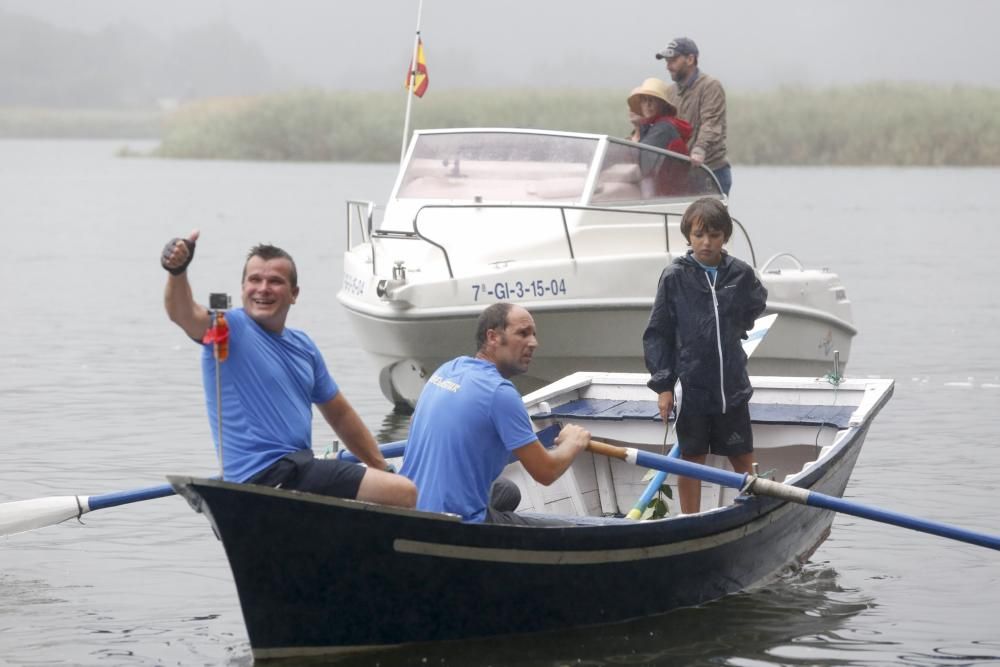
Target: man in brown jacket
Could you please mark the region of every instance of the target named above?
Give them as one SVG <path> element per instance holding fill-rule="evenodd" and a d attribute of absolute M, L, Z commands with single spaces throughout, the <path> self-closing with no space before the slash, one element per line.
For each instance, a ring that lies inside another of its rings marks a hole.
<path fill-rule="evenodd" d="M 693 125 L 693 136 L 688 142 L 692 163 L 699 165 L 703 164 L 713 171 L 723 190 L 728 196 L 732 182 L 731 168 L 726 156 L 726 104 L 724 88 L 717 80 L 699 70 L 698 65 L 699 50 L 694 41 L 686 37 L 680 37 L 673 40 L 662 50 L 656 54 L 656 59 L 663 59 L 674 83 L 668 93 L 668 101 L 678 109 L 678 116 Z"/>

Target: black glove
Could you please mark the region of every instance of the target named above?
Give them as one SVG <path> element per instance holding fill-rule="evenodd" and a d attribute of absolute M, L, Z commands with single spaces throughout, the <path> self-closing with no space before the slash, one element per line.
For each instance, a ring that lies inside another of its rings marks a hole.
<path fill-rule="evenodd" d="M 164 247 L 161 257 L 161 266 L 166 270 L 173 275 L 179 275 L 185 271 L 193 259 L 195 251 L 195 243 L 187 239 L 182 239 L 174 237 Z M 181 266 L 174 268 L 169 268 L 166 264 L 173 252 L 178 241 L 183 241 L 188 250 L 188 256 L 185 262 Z"/>

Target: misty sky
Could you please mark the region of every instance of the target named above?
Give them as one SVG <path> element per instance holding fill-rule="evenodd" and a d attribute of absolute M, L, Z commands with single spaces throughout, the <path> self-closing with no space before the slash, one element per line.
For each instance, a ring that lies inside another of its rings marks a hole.
<path fill-rule="evenodd" d="M 421 27 L 427 54 L 432 90 L 524 86 L 631 88 L 647 76 L 667 77 L 661 63 L 652 56 L 674 36 L 689 35 L 700 45 L 702 69 L 720 78 L 730 90 L 755 90 L 789 83 L 822 86 L 878 80 L 1000 86 L 1000 49 L 996 35 L 1000 4 L 985 0 L 822 0 L 716 0 L 706 3 L 614 0 L 424 0 Z M 41 19 L 63 28 L 91 32 L 111 24 L 132 23 L 163 37 L 210 22 L 228 22 L 289 75 L 289 84 L 339 89 L 394 89 L 402 86 L 416 24 L 417 0 L 0 0 L 0 10 Z"/>

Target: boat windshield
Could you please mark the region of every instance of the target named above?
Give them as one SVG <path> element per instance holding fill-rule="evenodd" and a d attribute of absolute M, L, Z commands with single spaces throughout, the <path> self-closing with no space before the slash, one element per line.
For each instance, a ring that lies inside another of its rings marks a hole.
<path fill-rule="evenodd" d="M 669 198 L 693 199 L 702 196 L 719 196 L 721 192 L 717 182 L 709 170 L 694 166 L 685 158 L 639 144 L 609 138 L 609 143 L 595 186 L 592 203 L 601 203 Z"/>
<path fill-rule="evenodd" d="M 721 194 L 720 187 L 708 169 L 693 166 L 686 157 L 631 142 L 609 137 L 592 196 L 585 189 L 588 173 L 600 143 L 600 137 L 506 131 L 419 133 L 409 160 L 405 166 L 396 197 L 404 199 L 440 199 L 482 202 L 527 202 L 540 200 L 577 203 L 641 202 L 665 199 L 690 199 Z"/>
<path fill-rule="evenodd" d="M 583 196 L 589 169 L 594 159 L 599 140 L 594 137 L 508 132 L 463 132 L 419 135 L 400 182 L 397 197 L 427 199 L 460 199 L 476 201 L 520 201 L 553 200 L 579 202 Z"/>

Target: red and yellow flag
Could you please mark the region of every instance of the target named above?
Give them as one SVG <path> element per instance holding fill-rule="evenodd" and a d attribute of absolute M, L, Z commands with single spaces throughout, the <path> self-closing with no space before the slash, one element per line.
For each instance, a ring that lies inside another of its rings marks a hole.
<path fill-rule="evenodd" d="M 429 83 L 422 39 L 418 38 L 417 43 L 416 68 L 414 68 L 412 60 L 406 78 L 406 87 L 412 91 L 415 96 L 422 97 L 426 91 Z"/>

